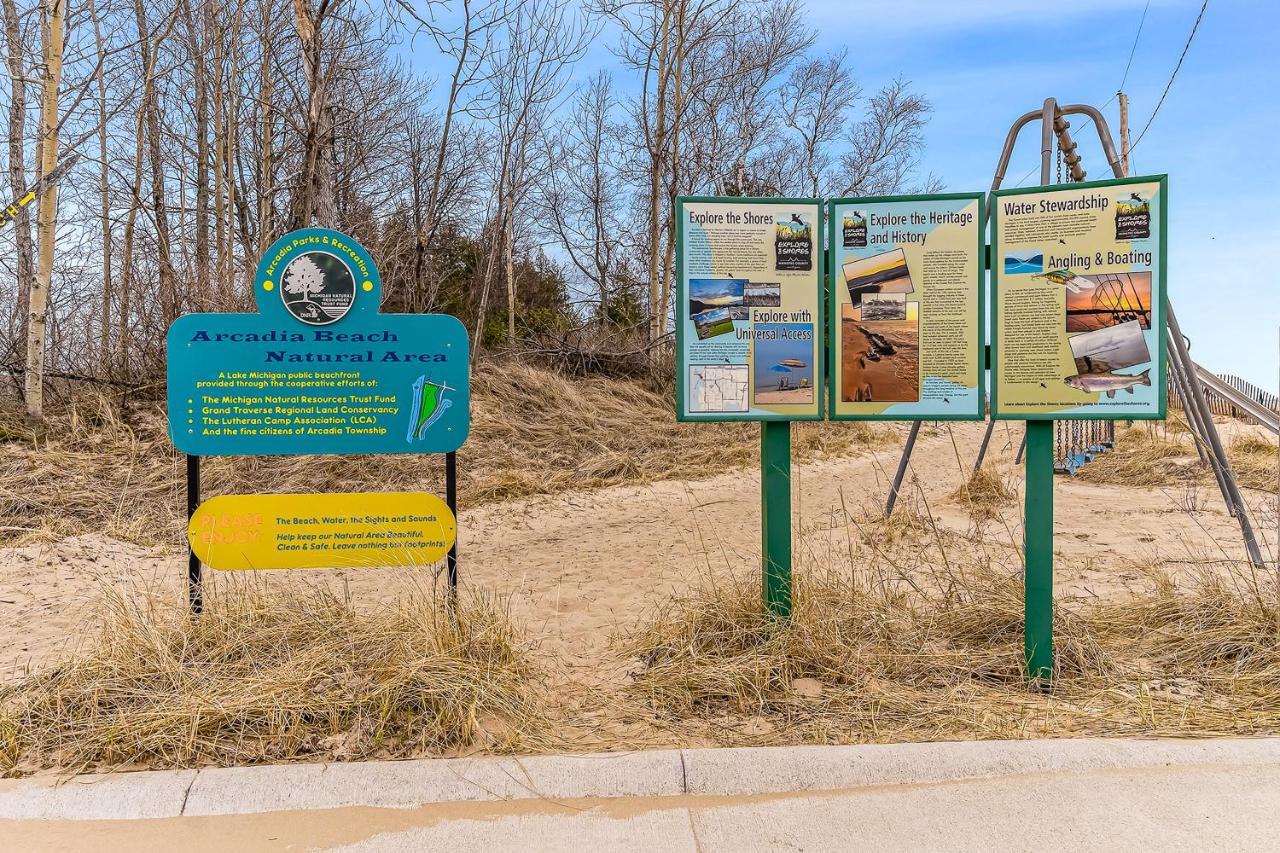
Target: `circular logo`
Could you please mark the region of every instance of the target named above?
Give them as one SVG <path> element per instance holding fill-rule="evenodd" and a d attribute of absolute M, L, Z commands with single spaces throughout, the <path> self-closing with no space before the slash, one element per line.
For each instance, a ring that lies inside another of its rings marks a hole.
<path fill-rule="evenodd" d="M 295 318 L 309 325 L 326 325 L 338 321 L 350 310 L 355 298 L 355 280 L 348 265 L 336 256 L 320 251 L 309 251 L 299 255 L 289 262 L 281 279 L 280 294 L 285 307 Z"/>

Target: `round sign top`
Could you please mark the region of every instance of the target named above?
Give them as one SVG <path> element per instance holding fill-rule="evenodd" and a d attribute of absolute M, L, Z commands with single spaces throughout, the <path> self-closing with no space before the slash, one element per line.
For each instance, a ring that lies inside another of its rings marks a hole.
<path fill-rule="evenodd" d="M 254 290 L 259 312 L 265 315 L 281 314 L 309 326 L 327 326 L 338 322 L 353 313 L 375 313 L 379 310 L 381 283 L 379 274 L 370 254 L 352 237 L 330 229 L 308 228 L 288 233 L 271 245 L 258 264 Z"/>

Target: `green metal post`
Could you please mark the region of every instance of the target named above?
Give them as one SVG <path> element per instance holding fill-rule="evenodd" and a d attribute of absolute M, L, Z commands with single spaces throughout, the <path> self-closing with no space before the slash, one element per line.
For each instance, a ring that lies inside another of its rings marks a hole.
<path fill-rule="evenodd" d="M 1025 657 L 1027 674 L 1031 678 L 1047 682 L 1051 677 L 1053 666 L 1053 466 L 1054 422 L 1050 420 L 1027 421 L 1025 469 Z"/>
<path fill-rule="evenodd" d="M 763 600 L 766 611 L 779 619 L 789 619 L 792 602 L 790 479 L 791 481 L 791 444 L 790 423 L 785 421 L 763 421 L 761 425 L 761 465 Z"/>

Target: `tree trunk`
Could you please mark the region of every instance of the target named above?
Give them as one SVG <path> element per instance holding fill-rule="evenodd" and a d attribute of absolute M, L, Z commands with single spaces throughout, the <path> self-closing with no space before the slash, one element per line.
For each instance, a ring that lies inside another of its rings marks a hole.
<path fill-rule="evenodd" d="M 504 245 L 505 273 L 507 292 L 507 321 L 508 343 L 513 349 L 516 342 L 516 332 L 515 325 L 517 293 L 514 272 L 514 193 L 509 189 L 506 208 Z"/>
<path fill-rule="evenodd" d="M 109 371 L 114 292 L 112 259 L 113 243 L 110 219 L 109 169 L 108 158 L 108 117 L 105 82 L 105 46 L 102 36 L 100 19 L 95 0 L 89 0 L 89 8 L 93 26 L 96 50 L 98 58 L 97 82 L 98 94 L 98 135 L 100 167 L 99 178 L 100 212 L 100 227 L 102 235 L 102 300 L 98 360 L 99 371 L 105 373 Z"/>
<path fill-rule="evenodd" d="M 2 0 L 7 50 L 7 63 L 10 82 L 10 99 L 8 115 L 8 160 L 10 189 L 16 202 L 27 195 L 24 143 L 26 118 L 25 47 L 20 29 L 20 22 L 14 0 Z M 19 310 L 12 315 L 18 325 L 9 329 L 13 340 L 24 338 L 26 334 L 26 317 L 32 276 L 33 252 L 31 237 L 30 213 L 27 205 L 22 205 L 13 224 L 15 231 L 17 302 Z"/>
<path fill-rule="evenodd" d="M 274 181 L 275 160 L 274 145 L 274 78 L 271 66 L 271 51 L 263 49 L 260 68 L 259 115 L 261 139 L 261 156 L 258 163 L 258 229 L 257 254 L 262 255 L 275 238 L 274 195 L 275 190 Z M 270 4 L 264 4 L 261 39 L 264 45 L 270 42 L 272 33 L 270 29 Z"/>
<path fill-rule="evenodd" d="M 652 132 L 648 141 L 650 161 L 650 174 L 648 224 L 649 324 L 649 340 L 656 340 L 661 334 L 659 269 L 661 252 L 660 241 L 662 171 L 666 150 L 665 125 L 666 121 L 665 108 L 669 60 L 668 49 L 670 30 L 670 15 L 669 0 L 662 0 L 662 35 L 658 54 L 656 103 Z"/>
<path fill-rule="evenodd" d="M 304 75 L 308 85 L 308 98 L 301 174 L 299 182 L 300 199 L 295 206 L 295 228 L 309 227 L 313 216 L 320 227 L 333 228 L 336 223 L 336 206 L 333 181 L 332 150 L 334 129 L 332 109 L 328 103 L 327 77 L 322 68 L 322 28 L 325 11 L 318 14 L 312 10 L 309 0 L 293 0 L 295 23 L 302 51 Z M 336 4 L 327 7 L 331 12 Z"/>
<path fill-rule="evenodd" d="M 25 391 L 28 416 L 38 422 L 43 422 L 43 378 L 47 304 L 53 264 L 57 187 L 56 183 L 46 188 L 40 196 L 37 218 L 38 268 L 30 290 Z M 65 0 L 46 0 L 45 74 L 43 84 L 41 123 L 42 150 L 40 168 L 41 176 L 52 173 L 58 162 L 58 100 L 63 54 Z"/>
<path fill-rule="evenodd" d="M 210 259 L 209 234 L 209 165 L 210 157 L 208 136 L 209 122 L 208 89 L 205 55 L 205 39 L 196 23 L 190 0 L 181 0 L 180 9 L 188 37 L 188 46 L 192 64 L 191 72 L 194 101 L 194 132 L 196 149 L 195 164 L 195 233 L 194 237 L 196 290 L 199 299 L 207 303 L 210 297 L 209 286 Z"/>
<path fill-rule="evenodd" d="M 145 116 L 148 158 L 151 172 L 151 213 L 155 221 L 158 264 L 159 291 L 161 295 L 166 325 L 176 319 L 180 308 L 171 256 L 171 242 L 166 205 L 165 176 L 161 145 L 161 129 L 158 100 L 155 89 L 155 61 L 159 45 L 153 44 L 142 0 L 134 0 L 134 10 L 137 23 L 138 45 L 144 72 L 144 94 L 142 106 Z"/>

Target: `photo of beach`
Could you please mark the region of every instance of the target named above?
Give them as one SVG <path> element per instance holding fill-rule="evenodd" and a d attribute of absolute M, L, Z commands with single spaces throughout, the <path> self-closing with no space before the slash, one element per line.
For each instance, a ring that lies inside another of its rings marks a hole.
<path fill-rule="evenodd" d="M 907 309 L 906 294 L 896 293 L 885 293 L 864 295 L 861 306 L 861 319 L 871 321 L 906 320 Z"/>
<path fill-rule="evenodd" d="M 1066 291 L 1066 329 L 1068 333 L 1087 332 L 1137 320 L 1145 330 L 1151 328 L 1151 295 L 1152 277 L 1150 272 L 1122 272 L 1079 276 L 1091 283 L 1092 287 Z"/>
<path fill-rule="evenodd" d="M 866 301 L 860 308 L 848 305 L 842 306 L 841 331 L 841 401 L 846 402 L 914 402 L 919 400 L 919 325 L 918 302 L 904 302 L 905 318 L 900 320 L 867 320 Z"/>
<path fill-rule="evenodd" d="M 743 297 L 743 305 L 751 307 L 779 307 L 781 303 L 781 283 L 765 283 L 749 282 L 744 286 Z"/>
<path fill-rule="evenodd" d="M 1148 362 L 1151 358 L 1139 320 L 1132 321 L 1086 333 L 1071 336 L 1068 340 L 1072 353 L 1077 374 L 1106 373 Z"/>
<path fill-rule="evenodd" d="M 860 305 L 863 295 L 881 293 L 913 293 L 914 289 L 905 255 L 900 248 L 887 252 L 843 263 L 842 270 L 852 303 Z"/>
<path fill-rule="evenodd" d="M 732 332 L 734 328 L 734 319 L 729 308 L 716 308 L 693 315 L 691 318 L 695 326 L 697 336 L 700 341 Z"/>
<path fill-rule="evenodd" d="M 743 305 L 744 289 L 748 282 L 744 279 L 690 279 L 688 287 L 690 316 L 696 315 L 711 309 Z"/>
<path fill-rule="evenodd" d="M 756 324 L 753 346 L 753 403 L 757 405 L 786 404 L 808 404 L 814 402 L 814 326 L 810 324 Z"/>

